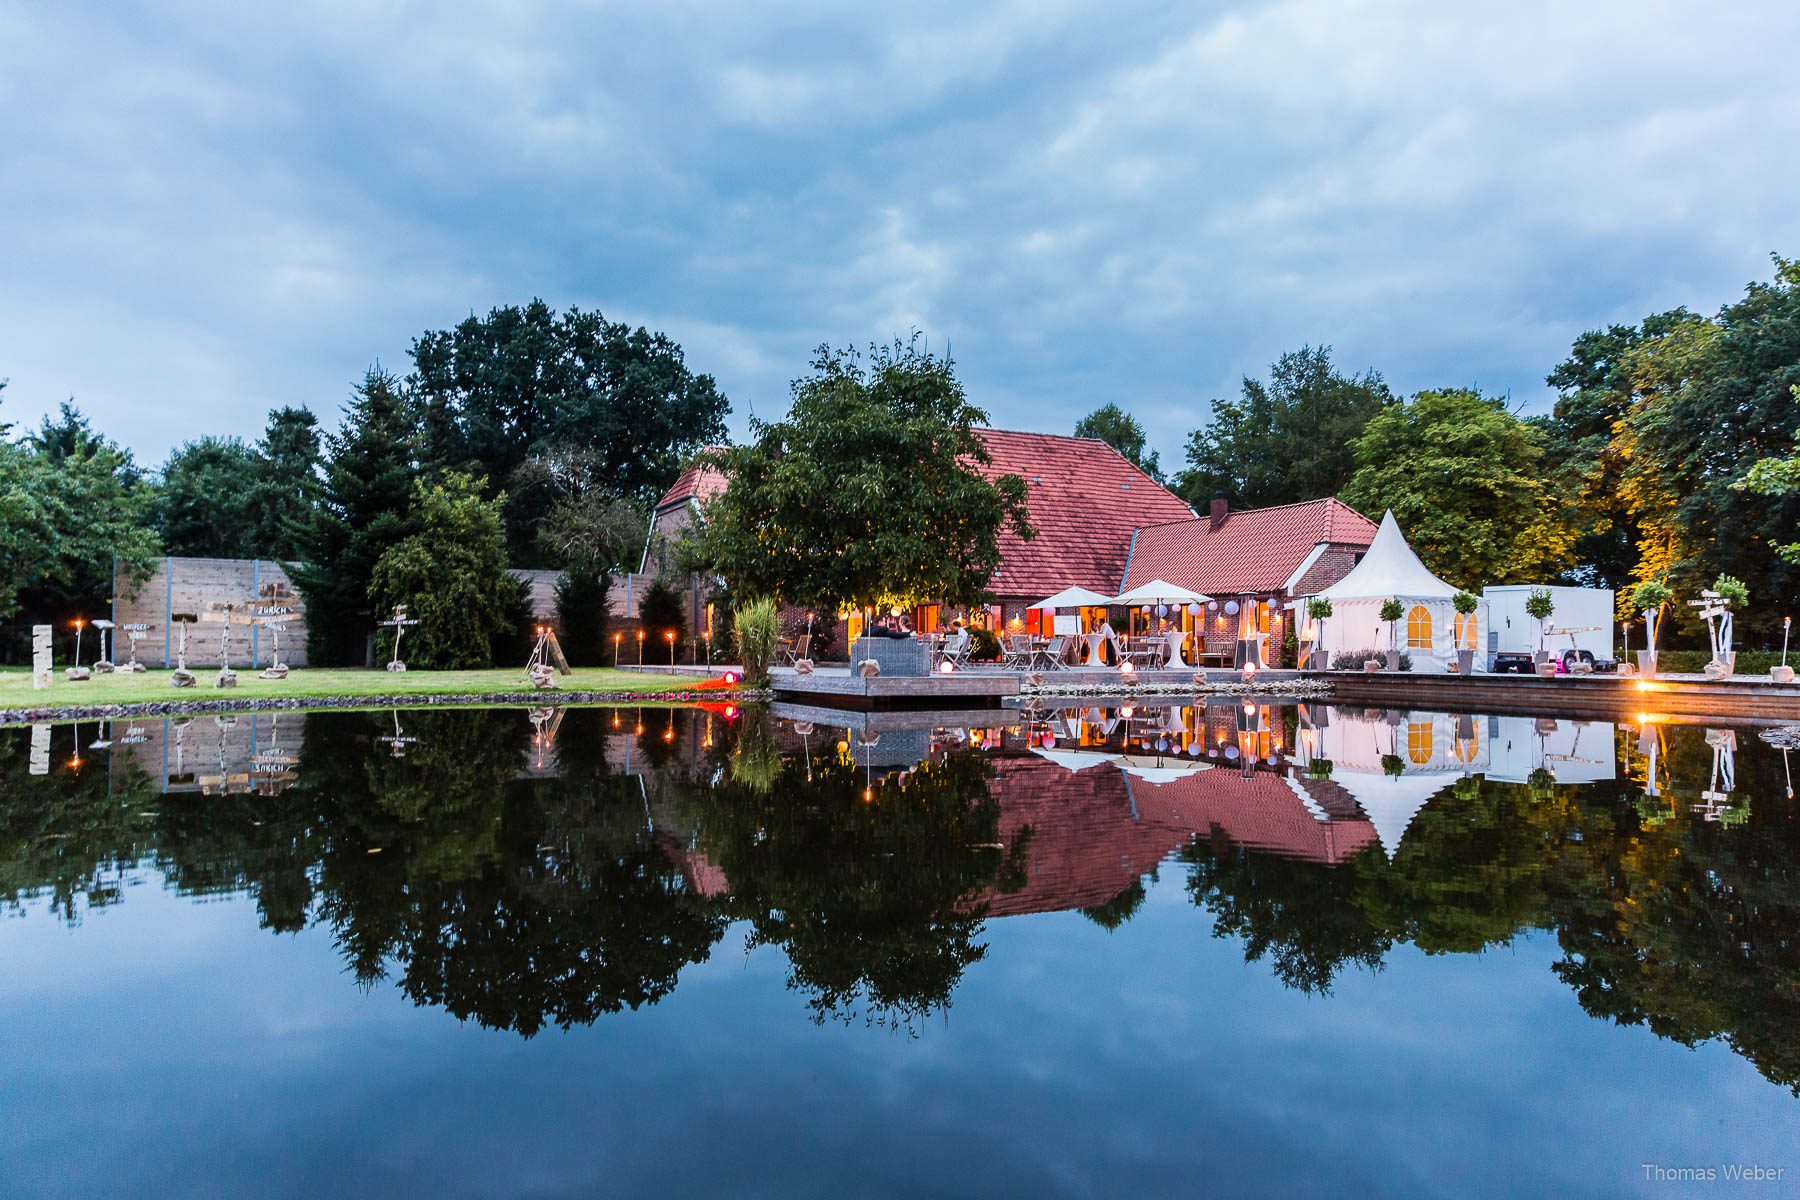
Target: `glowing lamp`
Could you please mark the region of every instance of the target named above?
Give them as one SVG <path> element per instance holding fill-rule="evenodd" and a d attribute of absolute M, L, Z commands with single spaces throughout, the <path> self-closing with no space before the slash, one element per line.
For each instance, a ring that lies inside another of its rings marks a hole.
<path fill-rule="evenodd" d="M 725 684 L 730 685 L 734 685 L 740 682 L 740 677 L 736 672 L 726 671 L 722 677 Z"/>
<path fill-rule="evenodd" d="M 954 664 L 948 661 L 945 661 L 940 664 L 939 669 L 940 674 L 947 675 L 954 673 L 955 669 Z"/>

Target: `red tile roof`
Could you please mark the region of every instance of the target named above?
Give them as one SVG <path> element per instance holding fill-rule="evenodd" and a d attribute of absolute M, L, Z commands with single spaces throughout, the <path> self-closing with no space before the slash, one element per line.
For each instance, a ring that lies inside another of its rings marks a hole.
<path fill-rule="evenodd" d="M 1002 565 L 990 587 L 997 596 L 1033 601 L 1075 585 L 1111 594 L 1123 575 L 1134 532 L 1141 527 L 1192 518 L 1190 507 L 1103 441 L 1056 435 L 981 429 L 977 431 L 993 461 L 979 469 L 989 478 L 1015 473 L 1027 481 L 1029 521 L 1038 535 L 1028 543 L 1005 531 L 1000 538 Z M 726 479 L 713 468 L 690 465 L 658 503 L 658 513 L 694 499 L 704 503 L 724 490 Z"/>
<path fill-rule="evenodd" d="M 1216 525 L 1208 516 L 1141 529 L 1121 591 L 1158 579 L 1210 595 L 1279 592 L 1319 543 L 1364 548 L 1372 542 L 1378 527 L 1355 510 L 1333 498 L 1230 513 Z"/>
<path fill-rule="evenodd" d="M 1038 535 L 1028 543 L 1005 531 L 999 540 L 1003 564 L 989 587 L 997 596 L 1036 601 L 1073 585 L 1112 594 L 1123 575 L 1134 531 L 1143 527 L 1193 518 L 1191 508 L 1104 441 L 1057 435 L 978 429 L 993 463 L 980 469 L 988 478 L 1014 473 L 1027 481 L 1029 521 Z"/>
<path fill-rule="evenodd" d="M 726 488 L 726 479 L 720 472 L 708 465 L 696 462 L 687 466 L 657 504 L 656 509 L 660 512 L 693 499 L 703 504 L 720 494 Z"/>

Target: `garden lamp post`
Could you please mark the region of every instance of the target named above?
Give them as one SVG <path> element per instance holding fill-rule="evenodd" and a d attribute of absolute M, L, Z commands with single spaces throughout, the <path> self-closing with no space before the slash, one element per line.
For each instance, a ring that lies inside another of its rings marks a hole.
<path fill-rule="evenodd" d="M 674 630 L 665 631 L 664 636 L 669 645 L 670 665 L 671 673 L 673 673 L 675 666 L 675 643 L 676 635 Z"/>
<path fill-rule="evenodd" d="M 620 648 L 623 634 L 615 631 L 613 638 L 615 650 L 614 661 L 615 669 L 619 668 Z"/>
<path fill-rule="evenodd" d="M 638 664 L 641 668 L 643 664 L 644 645 L 646 633 L 641 627 L 636 633 L 639 650 L 639 660 Z"/>
<path fill-rule="evenodd" d="M 76 632 L 76 639 L 74 664 L 78 669 L 81 664 L 81 643 L 82 633 L 86 623 L 84 618 L 78 617 L 72 622 Z"/>

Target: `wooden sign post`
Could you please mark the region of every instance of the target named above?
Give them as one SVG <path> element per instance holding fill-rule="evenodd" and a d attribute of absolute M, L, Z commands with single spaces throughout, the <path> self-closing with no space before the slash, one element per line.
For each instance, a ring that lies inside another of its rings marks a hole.
<path fill-rule="evenodd" d="M 130 652 L 129 662 L 118 667 L 119 671 L 125 673 L 143 673 L 147 669 L 138 659 L 138 643 L 147 633 L 151 627 L 148 623 L 129 623 L 121 627 L 128 637 Z"/>
<path fill-rule="evenodd" d="M 235 613 L 236 603 L 215 603 L 209 605 L 207 611 L 201 615 L 201 620 L 220 625 L 220 668 L 213 685 L 216 689 L 233 688 L 237 685 L 237 674 L 230 668 L 228 641 L 232 624 L 249 625 L 252 619 L 247 615 Z"/>
<path fill-rule="evenodd" d="M 403 758 L 406 754 L 406 747 L 417 743 L 419 739 L 403 733 L 399 718 L 399 710 L 395 709 L 393 713 L 394 723 L 394 734 L 390 736 L 385 735 L 375 739 L 389 746 L 392 757 L 397 758 Z"/>
<path fill-rule="evenodd" d="M 273 640 L 271 665 L 260 673 L 263 679 L 282 680 L 288 678 L 289 668 L 280 658 L 280 636 L 285 627 L 300 616 L 303 610 L 298 597 L 285 583 L 273 583 L 263 585 L 257 598 L 247 603 L 248 619 L 255 628 L 268 628 Z"/>
<path fill-rule="evenodd" d="M 420 625 L 421 621 L 417 618 L 412 618 L 407 615 L 407 605 L 401 604 L 395 606 L 390 617 L 378 623 L 382 627 L 394 628 L 395 638 L 392 658 L 386 666 L 387 670 L 393 672 L 405 672 L 406 666 L 399 654 L 400 643 L 405 627 Z"/>

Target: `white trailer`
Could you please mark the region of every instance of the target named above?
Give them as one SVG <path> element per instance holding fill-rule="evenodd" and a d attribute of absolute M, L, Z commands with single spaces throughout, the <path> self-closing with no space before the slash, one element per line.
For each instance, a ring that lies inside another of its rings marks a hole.
<path fill-rule="evenodd" d="M 1614 591 L 1607 589 L 1565 586 L 1509 585 L 1485 588 L 1482 595 L 1488 610 L 1488 649 L 1490 666 L 1494 655 L 1502 653 L 1534 654 L 1541 648 L 1557 659 L 1570 649 L 1585 650 L 1600 662 L 1619 658 L 1614 621 Z M 1540 587 L 1549 593 L 1555 610 L 1541 625 L 1525 609 L 1528 596 Z"/>

